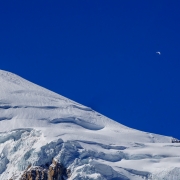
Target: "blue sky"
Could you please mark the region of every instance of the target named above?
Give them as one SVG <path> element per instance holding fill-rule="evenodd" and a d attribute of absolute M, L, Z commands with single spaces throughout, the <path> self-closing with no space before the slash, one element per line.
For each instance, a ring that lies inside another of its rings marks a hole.
<path fill-rule="evenodd" d="M 33 82 L 87 106 L 121 123 L 130 127 L 145 131 L 172 136 L 180 138 L 180 66 L 180 15 L 179 11 L 180 5 L 180 1 L 159 0 L 155 1 L 133 0 L 122 1 L 118 0 L 95 0 L 61 1 L 33 0 L 29 1 L 19 0 L 1 0 L 0 5 L 0 69 L 10 71 L 19 75 Z M 156 51 L 160 51 L 161 55 L 156 54 Z"/>

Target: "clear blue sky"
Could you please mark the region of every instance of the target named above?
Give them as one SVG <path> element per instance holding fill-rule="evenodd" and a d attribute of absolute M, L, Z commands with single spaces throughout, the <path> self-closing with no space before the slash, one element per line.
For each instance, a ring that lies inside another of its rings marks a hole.
<path fill-rule="evenodd" d="M 107 0 L 60 0 L 33 0 L 29 1 L 19 0 L 0 0 L 0 69 L 10 71 L 19 75 L 33 82 L 87 106 L 123 124 L 137 129 L 160 134 L 168 135 L 180 138 L 180 29 L 180 0 L 156 0 L 149 1 L 141 0 Z M 156 51 L 161 51 L 161 55 L 156 54 Z"/>

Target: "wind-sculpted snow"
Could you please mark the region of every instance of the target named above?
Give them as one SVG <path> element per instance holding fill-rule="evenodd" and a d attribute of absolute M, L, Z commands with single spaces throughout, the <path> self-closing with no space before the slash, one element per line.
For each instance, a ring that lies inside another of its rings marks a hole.
<path fill-rule="evenodd" d="M 60 118 L 51 120 L 50 122 L 55 124 L 62 123 L 72 123 L 80 126 L 85 128 L 89 130 L 99 130 L 104 128 L 104 126 L 99 125 L 87 122 L 82 119 L 71 117 L 66 117 L 68 118 L 63 119 L 65 118 Z"/>
<path fill-rule="evenodd" d="M 180 145 L 177 144 L 178 140 L 174 138 L 140 131 L 127 127 L 112 120 L 96 112 L 90 108 L 77 103 L 64 97 L 32 83 L 14 74 L 0 70 L 0 180 L 6 180 L 11 178 L 18 179 L 29 164 L 42 167 L 51 162 L 53 157 L 71 171 L 71 180 L 120 180 L 151 180 L 155 180 L 168 179 L 179 180 L 180 168 Z"/>

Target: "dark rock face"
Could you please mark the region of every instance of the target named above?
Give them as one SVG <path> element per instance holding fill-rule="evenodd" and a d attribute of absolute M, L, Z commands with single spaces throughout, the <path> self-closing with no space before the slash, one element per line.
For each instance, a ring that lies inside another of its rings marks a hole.
<path fill-rule="evenodd" d="M 180 143 L 180 140 L 173 138 L 172 141 L 172 143 Z"/>
<path fill-rule="evenodd" d="M 52 163 L 49 167 L 48 176 L 48 180 L 63 180 L 68 178 L 69 176 L 70 178 L 70 170 L 65 168 L 66 167 L 62 167 L 64 166 L 53 159 Z"/>
<path fill-rule="evenodd" d="M 29 168 L 25 171 L 20 179 L 21 180 L 40 180 L 40 179 L 44 180 L 48 180 L 48 172 L 47 170 L 42 168 L 43 167 L 34 166 L 36 167 L 31 167 Z"/>
<path fill-rule="evenodd" d="M 48 165 L 42 166 L 33 166 L 29 165 L 27 169 L 24 172 L 20 179 L 21 180 L 65 180 L 69 178 L 71 173 L 69 169 L 66 169 L 63 165 L 59 163 L 54 159 L 53 158 L 52 164 L 48 167 L 50 168 L 46 168 L 47 166 Z M 13 180 L 13 177 L 12 179 L 9 180 Z"/>

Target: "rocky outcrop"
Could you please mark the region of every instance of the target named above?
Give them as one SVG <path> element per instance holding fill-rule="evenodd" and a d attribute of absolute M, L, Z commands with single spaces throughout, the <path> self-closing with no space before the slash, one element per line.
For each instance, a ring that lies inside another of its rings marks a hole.
<path fill-rule="evenodd" d="M 38 166 L 33 166 L 35 167 L 31 167 L 26 170 L 21 177 L 20 180 L 48 180 L 48 172 L 45 168 L 44 170 L 43 168 Z"/>
<path fill-rule="evenodd" d="M 53 159 L 52 163 L 49 167 L 48 176 L 48 180 L 63 180 L 69 177 L 70 177 L 70 170 L 65 168 L 64 166 L 63 168 L 63 165 L 59 163 L 54 159 Z"/>
<path fill-rule="evenodd" d="M 180 143 L 180 140 L 173 138 L 172 141 L 172 143 Z"/>
<path fill-rule="evenodd" d="M 67 169 L 61 164 L 54 159 L 53 158 L 52 163 L 49 167 L 48 169 L 47 164 L 43 166 L 32 166 L 30 164 L 24 172 L 20 179 L 21 180 L 64 180 L 69 178 L 71 173 L 69 169 Z M 14 180 L 14 178 L 9 179 L 12 180 Z"/>

